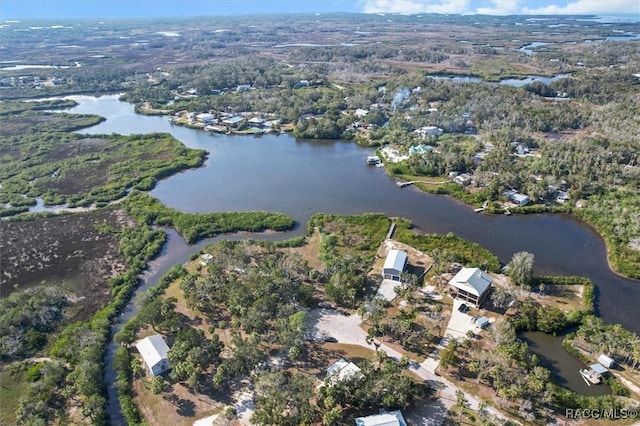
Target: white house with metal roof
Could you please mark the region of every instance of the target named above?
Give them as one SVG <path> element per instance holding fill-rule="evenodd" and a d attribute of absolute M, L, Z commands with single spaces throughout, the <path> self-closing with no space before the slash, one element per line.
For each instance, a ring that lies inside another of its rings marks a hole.
<path fill-rule="evenodd" d="M 384 264 L 382 274 L 382 279 L 389 279 L 395 281 L 400 281 L 400 275 L 403 271 L 407 260 L 407 252 L 400 250 L 394 249 L 389 251 Z"/>
<path fill-rule="evenodd" d="M 463 268 L 449 281 L 450 289 L 456 299 L 464 300 L 479 307 L 487 295 L 492 283 L 493 279 L 478 268 Z"/>
<path fill-rule="evenodd" d="M 153 376 L 159 375 L 171 369 L 168 357 L 169 348 L 161 335 L 160 334 L 149 336 L 141 340 L 135 345 L 152 375 Z"/>
<path fill-rule="evenodd" d="M 356 426 L 406 426 L 407 424 L 400 410 L 388 412 L 369 416 L 356 418 Z"/>
<path fill-rule="evenodd" d="M 357 380 L 364 378 L 364 376 L 359 367 L 352 362 L 347 361 L 344 359 L 340 359 L 327 369 L 327 373 L 325 381 L 330 387 L 342 381 Z"/>
<path fill-rule="evenodd" d="M 196 119 L 200 122 L 204 124 L 210 124 L 214 123 L 214 119 L 215 119 L 214 115 L 210 113 L 201 113 L 196 116 Z"/>

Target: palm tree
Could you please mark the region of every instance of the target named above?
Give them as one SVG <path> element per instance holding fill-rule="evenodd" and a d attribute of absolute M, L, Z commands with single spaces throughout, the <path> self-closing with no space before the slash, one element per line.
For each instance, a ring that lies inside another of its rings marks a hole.
<path fill-rule="evenodd" d="M 516 285 L 523 286 L 529 286 L 533 277 L 533 268 L 534 254 L 522 251 L 514 254 L 511 261 L 506 268 L 508 274 Z"/>
<path fill-rule="evenodd" d="M 468 405 L 468 401 L 465 396 L 464 392 L 458 389 L 455 394 L 456 394 L 456 407 L 458 407 L 459 411 L 459 417 L 458 421 L 460 425 L 461 424 L 462 416 L 464 408 Z"/>
<path fill-rule="evenodd" d="M 488 405 L 486 401 L 482 400 L 480 400 L 478 406 L 478 412 L 480 416 L 483 420 L 487 417 L 487 410 L 486 410 Z"/>

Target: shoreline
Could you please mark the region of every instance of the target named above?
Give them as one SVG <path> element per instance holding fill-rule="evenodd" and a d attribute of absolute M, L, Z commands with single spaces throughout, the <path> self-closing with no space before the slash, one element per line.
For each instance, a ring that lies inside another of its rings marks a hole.
<path fill-rule="evenodd" d="M 580 224 L 585 225 L 602 241 L 605 247 L 606 255 L 606 261 L 611 272 L 615 275 L 622 278 L 638 282 L 640 285 L 640 277 L 626 275 L 616 269 L 616 265 L 611 261 L 611 246 L 606 237 L 597 226 L 577 215 L 573 213 L 573 208 L 568 209 L 570 211 L 562 212 L 546 211 L 531 213 L 520 211 L 517 208 L 511 211 L 512 214 L 522 215 L 531 214 L 565 214 L 569 216 L 574 220 L 579 221 Z M 476 207 L 472 204 L 470 204 L 450 193 L 441 193 L 426 191 L 419 185 L 412 185 L 421 192 L 433 195 L 441 196 L 445 196 L 465 206 L 470 209 L 474 209 Z M 397 182 L 402 181 L 398 176 L 390 172 L 385 165 L 385 173 L 392 178 Z M 500 213 L 491 213 L 483 211 L 480 214 L 489 214 L 494 215 Z"/>

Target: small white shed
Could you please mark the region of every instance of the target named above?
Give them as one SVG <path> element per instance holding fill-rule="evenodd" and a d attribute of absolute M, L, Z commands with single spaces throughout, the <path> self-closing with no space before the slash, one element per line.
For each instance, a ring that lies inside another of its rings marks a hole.
<path fill-rule="evenodd" d="M 139 341 L 136 345 L 137 350 L 138 350 L 150 371 L 153 377 L 159 375 L 169 370 L 170 366 L 168 355 L 169 348 L 162 336 L 160 334 L 149 336 Z"/>
<path fill-rule="evenodd" d="M 483 317 L 478 318 L 475 322 L 476 326 L 482 329 L 488 326 L 490 322 L 489 319 L 489 318 L 483 316 Z"/>
<path fill-rule="evenodd" d="M 611 368 L 615 363 L 615 360 L 608 356 L 604 354 L 601 354 L 598 358 L 598 362 L 602 365 L 607 368 Z"/>

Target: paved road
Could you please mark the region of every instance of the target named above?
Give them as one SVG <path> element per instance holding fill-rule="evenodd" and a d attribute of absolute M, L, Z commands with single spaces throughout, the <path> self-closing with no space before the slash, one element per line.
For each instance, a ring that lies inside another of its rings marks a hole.
<path fill-rule="evenodd" d="M 333 337 L 340 343 L 359 345 L 375 350 L 375 345 L 366 343 L 367 334 L 360 328 L 361 320 L 357 314 L 346 316 L 333 309 L 314 309 L 308 313 L 310 327 L 314 338 L 319 340 L 325 337 Z M 439 401 L 447 410 L 435 409 L 435 416 L 428 419 L 429 425 L 442 424 L 446 415 L 446 411 L 452 408 L 456 403 L 456 391 L 460 389 L 451 382 L 439 376 L 435 375 L 434 371 L 438 364 L 437 360 L 428 357 L 421 365 L 412 360 L 409 369 L 420 377 L 434 389 L 439 389 Z M 399 359 L 403 356 L 397 351 L 382 343 L 378 348 L 392 358 Z M 480 400 L 465 392 L 469 409 L 478 410 Z M 489 406 L 486 410 L 493 415 L 502 419 L 506 418 L 501 412 Z"/>

